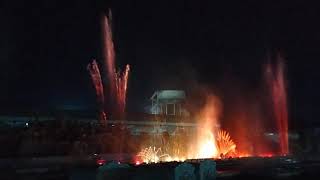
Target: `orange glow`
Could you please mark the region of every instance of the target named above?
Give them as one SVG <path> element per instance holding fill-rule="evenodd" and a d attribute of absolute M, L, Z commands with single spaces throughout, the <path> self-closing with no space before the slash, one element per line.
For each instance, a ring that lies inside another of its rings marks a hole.
<path fill-rule="evenodd" d="M 222 158 L 228 155 L 232 156 L 236 156 L 236 145 L 231 138 L 228 132 L 221 130 L 218 123 L 218 118 L 221 110 L 221 106 L 220 102 L 218 98 L 214 96 L 209 96 L 203 109 L 198 116 L 198 124 L 203 125 L 197 129 L 197 133 L 193 136 L 190 137 L 196 137 L 195 139 L 185 139 L 181 141 L 176 141 L 167 147 L 158 147 L 150 146 L 149 148 L 145 148 L 140 151 L 137 156 L 141 158 L 143 162 L 148 163 L 157 163 L 163 161 L 184 161 L 187 159 L 194 159 L 217 158 Z M 168 149 L 174 149 L 170 151 L 161 151 Z"/>
<path fill-rule="evenodd" d="M 235 153 L 236 148 L 236 144 L 233 141 L 227 131 L 219 130 L 217 135 L 217 139 L 216 139 L 220 155 L 222 155 L 224 156 L 230 153 Z"/>
<path fill-rule="evenodd" d="M 269 153 L 264 153 L 266 154 L 261 154 L 260 157 L 270 157 L 268 158 L 273 157 L 273 154 Z"/>
<path fill-rule="evenodd" d="M 149 163 L 157 163 L 162 161 L 166 161 L 164 160 L 171 157 L 167 154 L 162 153 L 162 152 L 161 148 L 152 147 L 150 146 L 151 147 L 146 148 L 139 152 L 137 156 L 141 158 L 143 161 L 144 162 L 148 164 Z"/>
<path fill-rule="evenodd" d="M 195 152 L 189 152 L 187 157 L 176 155 L 178 154 L 168 154 L 160 149 L 162 148 L 151 147 L 145 148 L 140 151 L 137 156 L 145 163 L 156 163 L 161 162 L 180 161 L 184 161 L 187 159 L 195 159 L 218 158 L 222 158 L 227 155 L 246 157 L 250 155 L 246 154 L 236 155 L 236 146 L 227 132 L 220 129 L 217 134 L 216 139 L 213 133 L 209 131 L 205 131 L 199 139 L 198 145 Z M 223 155 L 222 157 L 219 155 Z"/>
<path fill-rule="evenodd" d="M 239 158 L 243 158 L 253 156 L 251 154 L 247 153 L 237 153 L 237 157 Z"/>
<path fill-rule="evenodd" d="M 197 154 L 196 158 L 213 158 L 218 156 L 218 152 L 215 140 L 213 133 L 209 131 L 205 131 L 204 137 L 200 140 L 198 155 Z"/>
<path fill-rule="evenodd" d="M 210 96 L 202 110 L 198 114 L 197 118 L 198 126 L 197 130 L 188 136 L 183 136 L 186 138 L 179 139 L 179 133 L 173 135 L 173 143 L 169 143 L 165 145 L 158 144 L 158 147 L 152 146 L 148 148 L 142 149 L 138 155 L 144 163 L 153 163 L 173 161 L 184 161 L 188 159 L 202 159 L 211 158 L 215 159 L 234 158 L 241 158 L 253 156 L 266 157 L 271 157 L 274 155 L 267 149 L 262 137 L 251 133 L 258 132 L 262 132 L 257 130 L 261 126 L 259 123 L 254 125 L 243 123 L 250 118 L 256 118 L 260 116 L 252 114 L 252 117 L 244 113 L 238 117 L 238 121 L 234 124 L 235 128 L 233 133 L 234 137 L 237 141 L 234 141 L 232 136 L 227 131 L 220 129 L 219 116 L 221 109 L 221 104 L 217 97 L 213 96 Z M 238 144 L 241 145 L 241 149 L 238 149 Z M 254 129 L 255 131 L 250 131 L 250 129 Z M 256 129 L 252 128 L 256 126 Z"/>
<path fill-rule="evenodd" d="M 198 116 L 198 124 L 199 124 L 203 125 L 198 130 L 197 137 L 197 141 L 198 147 L 196 152 L 190 155 L 192 158 L 215 158 L 219 156 L 218 150 L 216 144 L 215 133 L 218 129 L 219 124 L 218 123 L 218 119 L 220 114 L 221 108 L 221 104 L 219 99 L 215 96 L 208 96 L 206 100 L 206 103 L 204 107 Z"/>

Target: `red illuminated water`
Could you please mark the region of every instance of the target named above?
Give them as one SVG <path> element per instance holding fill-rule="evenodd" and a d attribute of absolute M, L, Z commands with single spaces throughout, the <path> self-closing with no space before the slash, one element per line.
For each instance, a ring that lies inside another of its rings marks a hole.
<path fill-rule="evenodd" d="M 111 14 L 110 12 L 109 16 L 103 16 L 103 50 L 104 59 L 108 78 L 110 87 L 110 99 L 115 100 L 117 105 L 115 109 L 112 110 L 117 113 L 120 118 L 123 118 L 123 115 L 125 111 L 126 101 L 127 86 L 130 68 L 129 65 L 126 65 L 126 69 L 122 72 L 120 71 L 116 71 L 115 66 L 115 53 L 113 40 L 112 35 L 111 21 L 109 19 L 111 18 Z"/>
<path fill-rule="evenodd" d="M 105 120 L 104 105 L 105 98 L 104 95 L 104 90 L 103 85 L 99 68 L 97 63 L 96 60 L 94 60 L 89 64 L 88 64 L 87 68 L 90 74 L 91 78 L 91 79 L 95 88 L 97 99 L 98 105 L 99 103 L 100 113 L 100 120 Z"/>
<path fill-rule="evenodd" d="M 278 55 L 276 64 L 274 65 L 268 64 L 266 69 L 266 73 L 268 84 L 270 87 L 270 89 L 272 97 L 273 109 L 277 127 L 279 135 L 280 151 L 281 155 L 285 155 L 289 153 L 288 134 L 288 118 L 287 103 L 286 82 L 284 73 L 284 69 L 283 58 L 279 55 Z"/>
<path fill-rule="evenodd" d="M 118 104 L 120 113 L 123 114 L 125 110 L 126 98 L 127 85 L 130 68 L 130 66 L 128 65 L 126 65 L 126 68 L 124 72 L 120 73 L 121 72 L 116 73 L 116 88 Z"/>
<path fill-rule="evenodd" d="M 112 96 L 115 92 L 116 87 L 115 86 L 115 56 L 113 39 L 112 34 L 111 25 L 107 15 L 103 16 L 102 28 L 103 44 L 103 53 L 105 64 L 106 69 L 110 87 L 110 92 Z M 111 13 L 110 16 L 111 18 Z"/>
<path fill-rule="evenodd" d="M 99 101 L 102 105 L 104 102 L 104 94 L 102 81 L 100 71 L 97 64 L 96 60 L 94 60 L 89 64 L 88 64 L 87 68 L 89 72 L 93 83 L 96 91 L 98 103 Z"/>

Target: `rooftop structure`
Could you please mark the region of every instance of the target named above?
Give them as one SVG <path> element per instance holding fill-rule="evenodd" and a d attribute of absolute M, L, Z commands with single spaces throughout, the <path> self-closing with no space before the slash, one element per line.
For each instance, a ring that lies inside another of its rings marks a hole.
<path fill-rule="evenodd" d="M 152 114 L 165 115 L 170 115 L 177 116 L 188 115 L 188 113 L 185 108 L 184 105 L 186 97 L 185 92 L 182 90 L 159 90 L 154 92 L 150 99 L 151 99 L 152 103 L 151 112 Z"/>

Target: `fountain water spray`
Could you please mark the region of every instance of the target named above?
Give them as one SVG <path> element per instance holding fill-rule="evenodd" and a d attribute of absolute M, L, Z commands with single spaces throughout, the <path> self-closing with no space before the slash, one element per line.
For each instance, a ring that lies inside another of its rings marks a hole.
<path fill-rule="evenodd" d="M 221 103 L 218 97 L 216 96 L 210 95 L 206 97 L 206 101 L 204 107 L 199 114 L 198 121 L 197 123 L 201 126 L 197 133 L 197 140 L 198 148 L 197 152 L 193 152 L 190 154 L 196 158 L 210 158 L 217 157 L 219 156 L 218 149 L 215 139 L 216 139 L 216 133 L 219 129 L 218 125 L 219 125 L 218 119 L 221 112 Z"/>
<path fill-rule="evenodd" d="M 156 163 L 161 162 L 164 158 L 168 159 L 167 158 L 171 159 L 169 155 L 162 152 L 161 148 L 157 148 L 153 146 L 154 147 L 149 146 L 151 147 L 146 148 L 139 152 L 137 156 L 139 156 L 142 160 L 143 162 L 148 163 Z"/>
<path fill-rule="evenodd" d="M 217 145 L 219 154 L 225 156 L 230 153 L 235 153 L 236 147 L 236 145 L 231 138 L 228 132 L 223 130 L 219 130 L 216 137 Z"/>
<path fill-rule="evenodd" d="M 280 151 L 281 155 L 286 155 L 289 153 L 288 134 L 288 121 L 287 100 L 286 87 L 286 83 L 284 75 L 284 68 L 283 59 L 279 54 L 277 57 L 277 61 L 275 66 L 268 64 L 266 68 L 266 77 L 268 84 L 270 87 L 270 92 L 272 96 L 273 109 L 276 121 L 278 131 L 279 135 Z"/>
<path fill-rule="evenodd" d="M 110 92 L 112 96 L 115 92 L 115 58 L 114 45 L 113 41 L 111 25 L 111 21 L 109 21 L 108 16 L 104 15 L 103 18 L 102 27 L 103 47 L 103 57 L 105 61 L 105 67 L 110 85 Z M 111 13 L 109 13 L 109 16 L 111 20 Z"/>
<path fill-rule="evenodd" d="M 109 16 L 103 16 L 103 31 L 102 29 L 103 35 L 103 55 L 104 57 L 107 74 L 110 86 L 110 99 L 115 100 L 117 105 L 115 112 L 119 113 L 120 117 L 123 118 L 124 110 L 125 112 L 126 99 L 126 95 L 128 79 L 130 69 L 130 65 L 126 65 L 126 68 L 124 72 L 118 71 L 116 71 L 115 66 L 115 53 L 112 35 L 111 21 L 108 20 L 111 19 L 111 12 L 110 10 Z"/>
<path fill-rule="evenodd" d="M 97 63 L 96 60 L 93 60 L 92 62 L 88 64 L 87 69 L 89 71 L 93 84 L 95 88 L 97 99 L 97 101 L 99 105 L 100 116 L 100 120 L 104 121 L 106 118 L 104 111 L 104 101 L 105 103 L 104 96 L 104 90 L 101 77 L 100 71 Z"/>
<path fill-rule="evenodd" d="M 118 104 L 120 113 L 123 114 L 125 110 L 126 98 L 127 85 L 130 68 L 130 66 L 128 65 L 126 65 L 126 68 L 124 72 L 122 72 L 122 74 L 119 72 L 117 72 L 115 77 L 116 79 L 116 88 Z"/>

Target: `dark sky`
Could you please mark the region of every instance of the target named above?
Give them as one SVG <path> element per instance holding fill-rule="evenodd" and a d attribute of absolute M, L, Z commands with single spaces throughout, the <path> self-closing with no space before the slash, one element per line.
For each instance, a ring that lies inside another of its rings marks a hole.
<path fill-rule="evenodd" d="M 117 64 L 122 67 L 128 62 L 132 68 L 129 85 L 128 102 L 130 111 L 140 111 L 155 89 L 189 88 L 190 79 L 210 86 L 219 87 L 234 81 L 252 91 L 260 84 L 262 64 L 266 61 L 267 54 L 281 51 L 286 58 L 289 86 L 290 117 L 301 121 L 316 122 L 319 118 L 318 114 L 320 95 L 319 75 L 320 39 L 319 9 L 316 5 L 288 2 L 279 2 L 272 4 L 268 1 L 256 3 L 238 2 L 179 0 L 163 0 L 159 1 L 141 0 L 117 0 L 113 1 L 95 0 L 43 0 L 39 2 L 23 1 L 5 1 L 0 11 L 1 29 L 0 56 L 2 69 L 0 73 L 1 89 L 0 101 L 2 109 L 51 109 L 58 106 L 94 107 L 95 95 L 86 68 L 92 58 L 97 58 L 101 64 L 101 48 L 100 15 L 110 7 L 113 12 L 113 27 L 117 57 Z"/>

